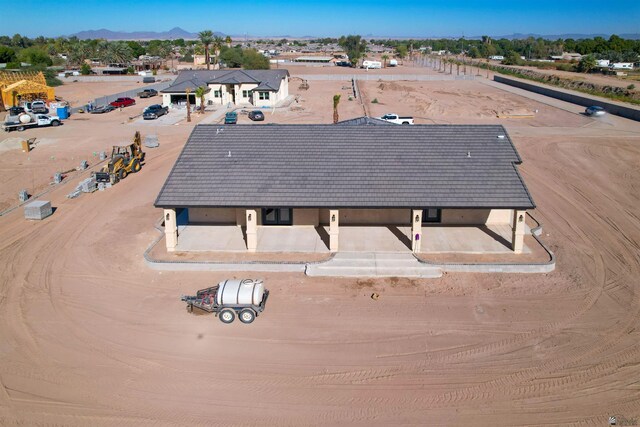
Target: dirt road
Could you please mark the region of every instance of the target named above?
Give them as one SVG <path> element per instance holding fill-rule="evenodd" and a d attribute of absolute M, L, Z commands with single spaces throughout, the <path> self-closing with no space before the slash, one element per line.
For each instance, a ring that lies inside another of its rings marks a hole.
<path fill-rule="evenodd" d="M 425 121 L 460 123 L 470 120 L 505 124 L 524 161 L 521 172 L 538 206 L 535 215 L 544 225 L 544 238 L 559 257 L 556 271 L 548 275 L 449 274 L 438 280 L 352 280 L 310 278 L 295 274 L 261 274 L 272 293 L 266 311 L 251 325 L 224 325 L 210 315 L 189 315 L 179 297 L 228 277 L 242 277 L 241 273 L 159 272 L 146 268 L 141 253 L 157 235 L 152 226 L 161 213 L 151 206 L 189 131 L 183 126 L 160 129 L 161 148 L 149 151 L 146 167 L 109 190 L 69 200 L 64 186 L 46 195 L 58 210 L 43 222 L 26 222 L 19 210 L 0 219 L 0 425 L 317 425 L 524 425 L 545 424 L 606 425 L 608 415 L 640 419 L 640 214 L 640 125 L 614 116 L 599 121 L 473 82 L 432 83 L 438 88 L 419 82 L 424 88 L 412 87 L 413 104 L 429 99 L 444 108 L 425 108 Z M 404 105 L 403 89 L 379 88 L 366 86 L 368 99 L 377 96 L 386 109 L 399 110 Z M 535 119 L 499 119 L 483 113 L 504 104 L 508 100 L 510 109 L 539 109 Z M 132 127 L 123 123 L 121 135 L 130 135 Z M 369 297 L 374 291 L 381 295 L 377 301 Z"/>

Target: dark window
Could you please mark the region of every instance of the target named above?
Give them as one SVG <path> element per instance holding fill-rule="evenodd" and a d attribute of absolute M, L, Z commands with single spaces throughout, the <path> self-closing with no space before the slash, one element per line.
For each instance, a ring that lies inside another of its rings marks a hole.
<path fill-rule="evenodd" d="M 262 210 L 262 225 L 292 225 L 292 209 L 284 209 L 266 208 Z"/>
<path fill-rule="evenodd" d="M 270 99 L 270 95 L 269 92 L 259 92 L 259 99 L 262 100 L 268 100 Z"/>
<path fill-rule="evenodd" d="M 424 209 L 422 215 L 422 223 L 440 223 L 441 221 L 441 209 Z"/>
<path fill-rule="evenodd" d="M 243 95 L 243 98 L 249 98 L 250 96 L 250 91 L 246 90 L 244 90 L 242 91 Z"/>

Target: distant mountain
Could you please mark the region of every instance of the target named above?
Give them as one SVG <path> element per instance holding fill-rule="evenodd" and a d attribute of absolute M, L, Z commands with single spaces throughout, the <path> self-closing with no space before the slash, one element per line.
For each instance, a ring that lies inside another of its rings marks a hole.
<path fill-rule="evenodd" d="M 163 32 L 141 31 L 128 32 L 112 31 L 107 29 L 91 30 L 83 31 L 69 35 L 74 36 L 80 39 L 95 39 L 118 40 L 148 40 L 159 39 L 163 40 L 183 38 L 184 39 L 197 39 L 198 37 L 197 33 L 190 33 L 178 27 L 176 27 L 168 31 Z M 226 36 L 222 33 L 218 32 L 214 32 L 214 36 Z"/>
<path fill-rule="evenodd" d="M 530 37 L 536 38 L 542 38 L 548 40 L 567 39 L 571 38 L 576 40 L 581 39 L 591 39 L 597 37 L 601 37 L 608 40 L 611 34 L 598 33 L 590 34 L 577 34 L 573 33 L 554 35 L 544 35 L 528 33 L 530 34 L 513 33 L 515 34 L 500 36 L 490 36 L 494 39 L 499 39 L 503 38 L 512 40 L 521 39 L 526 39 Z M 640 36 L 638 32 L 633 34 L 618 34 L 621 38 L 626 39 L 639 40 Z M 471 39 L 481 39 L 480 35 L 475 37 Z"/>

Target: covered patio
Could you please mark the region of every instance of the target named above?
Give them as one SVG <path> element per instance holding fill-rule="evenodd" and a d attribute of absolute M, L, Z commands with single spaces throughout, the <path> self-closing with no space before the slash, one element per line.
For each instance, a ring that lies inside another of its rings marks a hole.
<path fill-rule="evenodd" d="M 424 227 L 420 253 L 506 254 L 514 252 L 511 246 L 511 227 L 505 224 L 496 224 L 483 226 L 434 226 Z M 270 253 L 296 252 L 301 253 L 329 253 L 329 226 L 307 226 L 283 227 L 257 227 L 257 252 Z M 411 252 L 411 226 L 340 226 L 339 252 Z M 234 225 L 187 225 L 178 227 L 179 240 L 174 251 L 181 252 L 247 252 L 246 233 L 245 227 Z M 529 253 L 530 249 L 524 244 L 523 253 Z M 531 234 L 528 226 L 525 234 Z"/>

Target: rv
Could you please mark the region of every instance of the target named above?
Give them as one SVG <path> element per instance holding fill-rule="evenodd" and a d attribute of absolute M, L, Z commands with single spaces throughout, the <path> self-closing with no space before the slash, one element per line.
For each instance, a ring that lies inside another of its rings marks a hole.
<path fill-rule="evenodd" d="M 362 68 L 369 69 L 381 69 L 382 67 L 382 63 L 379 61 L 374 61 L 365 60 L 363 63 Z"/>

